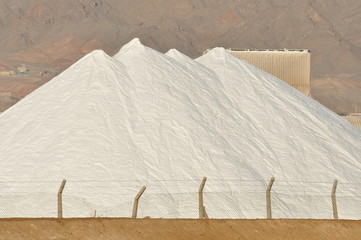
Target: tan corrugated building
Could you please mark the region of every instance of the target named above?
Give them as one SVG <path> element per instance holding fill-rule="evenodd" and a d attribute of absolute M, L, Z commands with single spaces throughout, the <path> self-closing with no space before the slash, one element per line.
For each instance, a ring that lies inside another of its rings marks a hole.
<path fill-rule="evenodd" d="M 361 130 L 361 113 L 354 113 L 352 114 L 351 114 L 347 116 L 343 116 L 343 118 L 349 122 L 357 128 Z"/>
<path fill-rule="evenodd" d="M 309 50 L 249 50 L 231 49 L 227 49 L 232 55 L 238 58 L 242 59 L 259 68 L 269 73 L 286 82 L 290 85 L 309 96 L 311 95 L 310 78 L 310 68 L 311 54 Z"/>

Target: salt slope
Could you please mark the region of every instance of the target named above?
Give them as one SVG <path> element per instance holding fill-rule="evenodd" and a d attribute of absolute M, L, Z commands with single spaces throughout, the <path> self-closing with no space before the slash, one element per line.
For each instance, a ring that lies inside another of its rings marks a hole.
<path fill-rule="evenodd" d="M 68 180 L 64 193 L 82 198 L 64 200 L 65 214 L 82 212 L 79 216 L 90 216 L 95 208 L 101 211 L 101 206 L 109 206 L 119 204 L 119 190 L 123 194 L 122 201 L 130 201 L 138 190 L 139 183 L 135 173 L 144 173 L 144 178 L 147 178 L 147 170 L 144 163 L 138 153 L 137 147 L 131 139 L 132 118 L 128 116 L 137 102 L 133 98 L 135 92 L 133 80 L 128 76 L 126 67 L 100 50 L 96 50 L 85 56 L 68 69 L 3 113 L 0 118 L 0 158 L 1 178 L 0 183 L 3 194 L 11 197 L 1 198 L 0 211 L 3 217 L 56 217 L 56 192 L 62 179 Z M 117 216 L 129 216 L 129 207 Z M 100 193 L 109 191 L 115 194 L 107 197 Z M 98 205 L 92 210 L 86 209 L 93 204 Z M 83 198 L 88 204 L 79 206 Z M 78 211 L 77 207 L 86 208 Z M 19 193 L 25 196 L 16 197 Z M 132 194 L 127 197 L 126 193 Z"/>
<path fill-rule="evenodd" d="M 137 38 L 121 49 L 114 57 L 126 66 L 128 72 L 134 82 L 138 83 L 138 97 L 142 102 L 134 111 L 145 117 L 138 119 L 134 119 L 135 126 L 139 126 L 139 133 L 135 137 L 134 141 L 141 143 L 146 152 L 144 162 L 151 163 L 150 167 L 160 177 L 167 179 L 200 179 L 204 176 L 215 179 L 233 179 L 242 173 L 245 178 L 262 179 L 263 177 L 256 168 L 241 159 L 239 152 L 245 144 L 256 140 L 242 138 L 241 129 L 241 123 L 246 124 L 246 120 L 241 114 L 235 115 L 229 99 L 224 93 L 222 83 L 212 71 L 204 72 L 195 70 L 191 71 L 181 63 L 141 44 Z M 254 144 L 250 144 L 249 150 L 254 149 Z"/>
<path fill-rule="evenodd" d="M 268 154 L 266 161 L 271 164 L 272 173 L 279 178 L 291 181 L 330 181 L 335 178 L 343 181 L 356 182 L 361 173 L 361 163 L 360 159 L 361 147 L 361 134 L 335 114 L 314 100 L 299 92 L 275 77 L 251 65 L 232 56 L 225 50 L 221 48 L 216 48 L 196 60 L 214 71 L 215 71 L 224 85 L 226 94 L 231 100 L 235 107 L 242 111 L 251 122 L 242 128 L 246 131 L 253 131 L 251 136 L 265 142 L 266 148 L 260 149 Z M 254 152 L 245 160 L 252 161 L 260 161 L 258 156 Z M 249 124 L 255 125 L 255 129 L 248 129 Z"/>
<path fill-rule="evenodd" d="M 130 133 L 132 122 L 129 112 L 133 107 L 134 84 L 127 74 L 125 66 L 99 50 L 87 55 L 61 74 L 29 95 L 20 102 L 2 114 L 0 120 L 0 167 L 2 171 L 0 183 L 3 190 L 7 194 L 19 192 L 41 192 L 50 193 L 54 196 L 62 179 L 67 179 L 66 193 L 79 195 L 91 203 L 111 205 L 118 196 L 104 198 L 96 193 L 105 191 L 116 192 L 122 187 L 121 183 L 95 184 L 90 182 L 118 181 L 129 180 L 130 175 L 134 177 L 136 173 L 144 173 L 146 178 L 147 171 L 141 161 L 137 150 L 138 146 L 133 144 Z M 46 194 L 41 195 L 37 194 L 22 198 L 30 201 L 29 205 L 35 202 L 40 202 L 45 205 L 42 200 Z M 13 211 L 29 215 L 15 215 L 18 216 L 32 216 L 30 211 L 22 204 L 17 203 L 18 208 Z M 133 197 L 139 189 L 127 184 L 127 189 Z M 46 205 L 53 210 L 56 199 Z M 136 177 L 130 179 L 135 181 L 134 185 L 139 186 Z M 3 212 L 10 211 L 6 208 Z"/>
<path fill-rule="evenodd" d="M 103 52 L 99 50 L 87 55 L 60 75 L 29 95 L 15 106 L 2 114 L 0 120 L 0 160 L 2 172 L 1 181 L 14 181 L 58 180 L 65 178 L 76 180 L 89 179 L 100 179 L 113 177 L 120 160 L 126 153 L 133 154 L 131 143 L 126 131 L 128 120 L 125 109 L 132 104 L 128 96 L 132 94 L 133 83 L 126 73 L 126 68 Z M 131 169 L 137 167 L 128 165 L 125 161 L 123 167 Z"/>
<path fill-rule="evenodd" d="M 175 50 L 168 51 L 167 55 L 184 64 L 189 70 L 194 69 L 206 72 L 212 69 L 217 75 L 223 84 L 225 93 L 231 101 L 236 111 L 241 112 L 248 122 L 241 125 L 241 134 L 248 139 L 258 139 L 258 152 L 247 148 L 251 143 L 243 146 L 246 152 L 239 151 L 242 162 L 248 162 L 258 164 L 257 169 L 265 175 L 272 174 L 281 180 L 296 181 L 331 181 L 336 178 L 346 181 L 356 182 L 360 172 L 360 163 L 359 159 L 361 135 L 339 117 L 317 102 L 294 89 L 277 78 L 245 62 L 233 57 L 223 49 L 217 48 L 198 59 L 198 63 Z M 266 152 L 266 156 L 260 155 Z"/>

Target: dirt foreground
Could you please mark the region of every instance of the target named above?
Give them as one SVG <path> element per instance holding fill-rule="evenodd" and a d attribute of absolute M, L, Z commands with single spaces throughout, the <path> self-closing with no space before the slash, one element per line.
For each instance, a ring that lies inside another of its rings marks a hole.
<path fill-rule="evenodd" d="M 295 220 L 291 219 L 275 220 L 211 220 L 177 219 L 168 220 L 162 219 L 129 219 L 119 218 L 115 219 L 105 218 L 90 218 L 86 219 L 0 219 L 0 239 L 35 240 L 52 239 L 63 240 L 80 240 L 97 239 L 95 240 L 115 239 L 119 240 L 126 239 L 146 239 L 150 240 L 169 239 L 181 240 L 182 239 L 217 239 L 268 240 L 302 240 L 320 240 L 361 239 L 361 221 L 339 220 Z"/>

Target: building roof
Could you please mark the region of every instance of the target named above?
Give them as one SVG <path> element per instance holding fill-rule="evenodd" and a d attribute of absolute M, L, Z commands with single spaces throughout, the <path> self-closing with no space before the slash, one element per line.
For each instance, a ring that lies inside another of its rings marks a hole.
<path fill-rule="evenodd" d="M 356 114 L 354 113 L 355 114 L 351 114 L 348 116 L 343 116 L 343 118 L 349 122 L 357 128 L 361 130 L 361 113 Z"/>

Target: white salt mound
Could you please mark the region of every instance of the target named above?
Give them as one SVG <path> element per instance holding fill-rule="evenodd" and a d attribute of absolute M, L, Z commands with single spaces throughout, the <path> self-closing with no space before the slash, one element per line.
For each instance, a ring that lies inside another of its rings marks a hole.
<path fill-rule="evenodd" d="M 207 176 L 205 204 L 209 216 L 219 218 L 265 218 L 265 189 L 271 176 L 276 177 L 275 188 L 293 190 L 300 194 L 313 194 L 321 189 L 310 183 L 325 183 L 329 193 L 334 179 L 350 183 L 357 182 L 361 172 L 361 133 L 322 105 L 294 89 L 282 81 L 243 61 L 236 59 L 221 48 L 214 49 L 195 61 L 175 50 L 162 54 L 141 44 L 137 38 L 122 47 L 113 58 L 98 50 L 87 55 L 61 74 L 26 97 L 0 116 L 0 187 L 10 193 L 22 194 L 30 199 L 16 204 L 10 199 L 0 200 L 0 217 L 43 216 L 56 216 L 56 195 L 30 195 L 34 192 L 55 193 L 62 179 L 69 180 L 64 192 L 70 197 L 64 201 L 66 216 L 90 216 L 95 208 L 101 216 L 129 217 L 133 199 L 140 187 L 146 185 L 147 189 L 142 199 L 140 215 L 155 217 L 198 217 L 197 195 L 198 185 L 203 176 Z M 312 202 L 302 198 L 277 197 L 272 200 L 279 217 L 332 218 L 332 208 L 320 209 L 330 204 L 330 197 Z M 360 204 L 352 198 L 338 204 L 343 218 L 361 218 L 353 214 Z M 88 208 L 78 214 L 74 209 L 80 198 L 87 203 Z M 352 196 L 359 194 L 355 189 L 344 188 L 343 192 Z M 41 204 L 43 211 L 40 215 L 37 207 L 29 209 L 29 204 Z"/>

